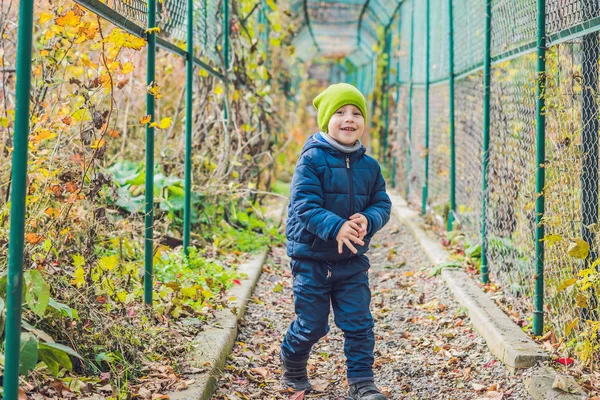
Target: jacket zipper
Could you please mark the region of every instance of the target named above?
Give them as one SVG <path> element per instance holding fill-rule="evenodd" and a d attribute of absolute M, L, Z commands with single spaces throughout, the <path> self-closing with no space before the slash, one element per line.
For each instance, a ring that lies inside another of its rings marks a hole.
<path fill-rule="evenodd" d="M 354 194 L 353 181 L 350 166 L 350 157 L 346 156 L 345 160 L 346 162 L 346 166 L 348 175 L 350 191 L 350 216 L 355 214 L 354 213 Z"/>

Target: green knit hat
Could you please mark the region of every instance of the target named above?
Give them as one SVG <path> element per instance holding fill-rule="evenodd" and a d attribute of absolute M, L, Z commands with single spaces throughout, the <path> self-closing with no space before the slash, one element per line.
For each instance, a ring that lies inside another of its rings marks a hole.
<path fill-rule="evenodd" d="M 367 112 L 367 102 L 365 98 L 359 90 L 351 84 L 343 83 L 338 83 L 330 86 L 322 92 L 314 99 L 313 104 L 318 111 L 318 125 L 323 132 L 328 132 L 328 125 L 331 117 L 340 107 L 351 104 L 357 107 L 361 112 L 365 120 L 366 126 Z"/>

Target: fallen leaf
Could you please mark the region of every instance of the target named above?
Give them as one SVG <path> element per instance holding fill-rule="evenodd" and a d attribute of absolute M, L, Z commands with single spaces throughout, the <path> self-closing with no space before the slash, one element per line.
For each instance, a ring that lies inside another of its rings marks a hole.
<path fill-rule="evenodd" d="M 477 383 L 472 383 L 471 385 L 474 390 L 479 392 L 485 390 L 486 388 L 485 386 Z"/>
<path fill-rule="evenodd" d="M 329 385 L 329 381 L 328 380 L 320 379 L 312 382 L 311 383 L 312 388 L 316 391 L 319 392 L 325 392 L 327 389 Z"/>
<path fill-rule="evenodd" d="M 305 395 L 305 391 L 300 391 L 302 392 L 297 392 L 292 395 L 289 399 L 290 400 L 303 400 Z"/>
<path fill-rule="evenodd" d="M 574 378 L 568 375 L 556 374 L 552 387 L 555 389 L 558 389 L 568 393 L 579 393 L 580 389 L 577 383 Z"/>

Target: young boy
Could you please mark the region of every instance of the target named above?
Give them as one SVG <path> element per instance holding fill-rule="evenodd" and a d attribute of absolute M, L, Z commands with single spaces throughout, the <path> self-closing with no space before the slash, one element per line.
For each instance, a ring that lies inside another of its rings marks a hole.
<path fill-rule="evenodd" d="M 283 365 L 283 383 L 295 391 L 311 390 L 306 369 L 311 347 L 329 331 L 328 318 L 331 303 L 334 311 L 335 323 L 345 334 L 344 350 L 347 360 L 347 375 L 350 399 L 373 400 L 387 399 L 375 386 L 373 373 L 374 345 L 373 320 L 369 309 L 371 297 L 368 280 L 369 259 L 365 256 L 371 237 L 386 224 L 390 218 L 391 204 L 377 160 L 365 154 L 365 148 L 359 141 L 365 130 L 367 102 L 363 95 L 352 85 L 341 83 L 332 85 L 316 97 L 313 103 L 318 111 L 318 121 L 321 131 L 309 137 L 298 160 L 292 183 L 286 233 L 288 241 L 287 252 L 291 259 L 296 318 L 291 324 L 281 347 L 280 357 Z"/>

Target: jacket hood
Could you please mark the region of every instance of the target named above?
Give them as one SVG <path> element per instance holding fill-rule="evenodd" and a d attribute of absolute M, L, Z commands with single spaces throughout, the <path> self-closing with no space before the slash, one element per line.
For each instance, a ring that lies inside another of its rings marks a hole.
<path fill-rule="evenodd" d="M 367 151 L 364 145 L 354 152 L 349 154 L 345 154 L 340 151 L 336 149 L 328 143 L 320 140 L 315 137 L 319 134 L 317 133 L 309 136 L 303 147 L 301 154 L 303 154 L 307 151 L 313 148 L 320 148 L 335 156 L 343 157 L 349 155 L 352 159 L 357 158 L 363 155 Z"/>

